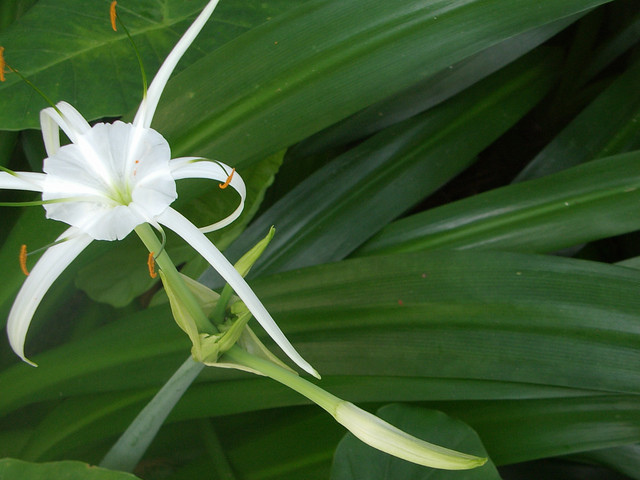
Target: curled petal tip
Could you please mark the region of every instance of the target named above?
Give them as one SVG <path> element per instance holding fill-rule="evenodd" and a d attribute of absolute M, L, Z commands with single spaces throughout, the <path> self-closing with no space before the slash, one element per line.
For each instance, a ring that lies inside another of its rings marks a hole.
<path fill-rule="evenodd" d="M 31 366 L 36 367 L 38 367 L 38 365 L 34 362 L 30 360 L 25 357 L 22 357 L 22 359 L 23 361 Z"/>

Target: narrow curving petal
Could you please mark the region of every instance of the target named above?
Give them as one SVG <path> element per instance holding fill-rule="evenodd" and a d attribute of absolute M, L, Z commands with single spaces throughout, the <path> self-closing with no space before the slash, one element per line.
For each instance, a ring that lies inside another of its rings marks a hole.
<path fill-rule="evenodd" d="M 91 243 L 92 238 L 79 232 L 76 228 L 72 227 L 64 232 L 57 240 L 61 242 L 49 247 L 34 267 L 25 281 L 14 302 L 9 315 L 7 326 L 7 332 L 10 344 L 15 353 L 28 363 L 36 365 L 25 357 L 24 346 L 26 335 L 34 313 L 45 294 L 53 283 L 71 262 Z"/>
<path fill-rule="evenodd" d="M 174 159 L 170 161 L 170 167 L 174 180 L 193 178 L 210 179 L 225 183 L 232 171 L 231 167 L 220 162 L 216 162 L 196 157 L 187 157 Z M 198 228 L 204 233 L 208 233 L 222 228 L 230 224 L 238 218 L 243 210 L 246 197 L 246 187 L 240 175 L 236 171 L 233 175 L 229 184 L 240 196 L 240 202 L 236 209 L 229 215 L 223 219 L 212 224 Z"/>
<path fill-rule="evenodd" d="M 40 120 L 44 144 L 48 156 L 54 155 L 60 148 L 59 128 L 63 130 L 72 143 L 76 143 L 81 135 L 89 131 L 91 127 L 81 114 L 72 106 L 66 102 L 59 102 L 55 108 L 51 107 L 44 109 L 40 112 Z"/>
<path fill-rule="evenodd" d="M 5 172 L 0 172 L 0 189 L 10 189 L 42 192 L 44 181 L 46 177 L 44 174 L 31 172 L 13 172 L 16 174 L 12 174 Z"/>
<path fill-rule="evenodd" d="M 40 121 L 43 140 L 46 152 L 49 157 L 54 155 L 59 151 L 60 147 L 59 125 L 54 119 L 54 114 L 57 115 L 54 108 L 48 108 L 42 110 L 40 113 Z"/>
<path fill-rule="evenodd" d="M 203 233 L 183 216 L 170 207 L 158 217 L 158 221 L 179 235 L 207 260 L 233 289 L 265 330 L 279 346 L 299 367 L 318 378 L 320 377 L 316 370 L 298 353 L 277 325 L 248 284 L 221 252 L 215 247 Z"/>
<path fill-rule="evenodd" d="M 210 0 L 209 2 L 189 28 L 184 34 L 167 57 L 156 74 L 148 89 L 147 95 L 142 101 L 132 124 L 148 128 L 150 126 L 161 95 L 176 65 L 209 19 L 218 3 L 219 0 Z"/>

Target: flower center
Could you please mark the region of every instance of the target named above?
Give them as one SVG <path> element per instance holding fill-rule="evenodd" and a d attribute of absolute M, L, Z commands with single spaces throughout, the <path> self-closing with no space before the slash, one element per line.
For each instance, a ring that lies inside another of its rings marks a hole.
<path fill-rule="evenodd" d="M 44 205 L 47 216 L 75 226 L 96 239 L 121 239 L 139 224 L 151 221 L 171 204 L 177 196 L 174 179 L 170 167 L 170 149 L 165 139 L 156 131 L 117 121 L 112 124 L 99 123 L 78 137 L 75 143 L 61 147 L 58 152 L 45 160 L 43 169 L 47 175 L 43 193 L 43 200 L 65 200 Z"/>

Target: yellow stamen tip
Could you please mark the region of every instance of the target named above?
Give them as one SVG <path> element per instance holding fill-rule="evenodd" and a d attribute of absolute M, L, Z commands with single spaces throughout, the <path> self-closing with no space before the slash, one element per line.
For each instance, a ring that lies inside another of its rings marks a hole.
<path fill-rule="evenodd" d="M 25 276 L 28 276 L 29 274 L 26 263 L 27 257 L 27 247 L 24 243 L 21 247 L 20 251 L 19 256 L 20 267 Z"/>
<path fill-rule="evenodd" d="M 6 65 L 3 54 L 4 51 L 4 47 L 0 46 L 0 81 L 3 82 L 5 81 L 4 70 L 6 66 Z"/>
<path fill-rule="evenodd" d="M 110 5 L 110 20 L 113 31 L 117 31 L 116 22 L 117 15 L 116 10 L 117 1 L 113 0 Z"/>
<path fill-rule="evenodd" d="M 235 172 L 235 168 L 233 168 L 230 174 L 226 180 L 225 183 L 219 185 L 220 188 L 223 189 L 227 188 L 229 185 Z"/>
<path fill-rule="evenodd" d="M 155 278 L 157 277 L 157 273 L 155 269 L 155 265 L 154 252 L 150 252 L 148 258 L 147 263 L 149 271 L 149 274 L 151 278 Z"/>

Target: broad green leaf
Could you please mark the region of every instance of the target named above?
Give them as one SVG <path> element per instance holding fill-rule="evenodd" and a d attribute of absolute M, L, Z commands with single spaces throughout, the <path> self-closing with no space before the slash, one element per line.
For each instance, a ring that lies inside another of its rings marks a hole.
<path fill-rule="evenodd" d="M 594 159 L 628 151 L 640 147 L 640 131 L 637 126 L 640 119 L 640 92 L 637 87 L 640 80 L 640 61 L 636 61 L 628 70 L 621 75 L 579 115 L 550 143 L 538 154 L 516 178 L 515 181 L 529 180 L 554 173 Z"/>
<path fill-rule="evenodd" d="M 585 459 L 590 462 L 595 462 L 599 464 L 605 465 L 635 480 L 640 479 L 640 446 L 636 444 L 586 452 L 577 457 L 578 460 Z"/>
<path fill-rule="evenodd" d="M 0 304 L 7 308 L 8 304 L 12 303 L 14 297 L 25 278 L 19 266 L 18 255 L 22 244 L 26 244 L 29 250 L 36 250 L 54 241 L 65 229 L 64 224 L 54 221 L 49 221 L 44 218 L 44 209 L 37 207 L 25 209 L 16 225 L 12 228 L 7 239 L 0 249 L 0 263 L 3 267 L 3 279 L 0 290 Z M 7 319 L 0 315 L 0 325 L 4 325 Z M 28 266 L 33 261 L 29 257 Z"/>
<path fill-rule="evenodd" d="M 22 18 L 0 33 L 0 45 L 4 45 L 6 61 L 24 75 L 54 102 L 65 100 L 71 103 L 89 120 L 107 116 L 118 116 L 138 106 L 142 95 L 142 82 L 133 47 L 121 27 L 117 33 L 111 29 L 109 19 L 109 0 L 87 2 L 83 0 L 40 0 Z M 118 2 L 118 12 L 130 32 L 142 58 L 150 80 L 168 53 L 206 2 L 202 0 L 186 2 L 178 0 L 136 0 Z M 221 3 L 212 19 L 186 54 L 181 68 L 243 32 L 292 6 L 288 0 L 247 1 L 226 0 Z M 0 129 L 18 130 L 28 128 L 38 128 L 38 112 L 48 105 L 15 75 L 7 74 L 7 81 L 0 85 L 3 109 L 0 113 Z"/>
<path fill-rule="evenodd" d="M 43 360 L 36 369 L 21 362 L 12 365 L 0 374 L 0 383 L 3 387 L 0 410 L 4 411 L 8 408 L 16 408 L 22 404 L 40 398 L 55 398 L 66 391 L 71 393 L 80 391 L 87 392 L 88 382 L 92 384 L 88 391 L 106 391 L 112 389 L 159 385 L 177 368 L 190 348 L 189 341 L 175 324 L 168 308 L 162 307 L 148 309 L 104 326 L 92 334 L 45 353 L 33 356 Z M 140 358 L 147 358 L 149 363 L 144 365 L 139 363 Z M 127 366 L 127 376 L 122 376 L 123 366 Z M 104 382 L 100 389 L 95 381 Z M 112 368 L 110 376 L 105 373 Z"/>
<path fill-rule="evenodd" d="M 273 315 L 298 344 L 302 353 L 325 374 L 356 375 L 368 374 L 511 381 L 609 391 L 636 392 L 640 390 L 640 376 L 634 373 L 640 357 L 634 348 L 640 298 L 634 293 L 640 280 L 640 272 L 626 268 L 562 258 L 494 252 L 440 250 L 413 254 L 372 257 L 330 264 L 273 276 L 254 282 L 255 290 L 265 302 Z"/>
<path fill-rule="evenodd" d="M 597 74 L 627 51 L 635 46 L 638 42 L 638 34 L 640 31 L 640 14 L 635 7 L 637 6 L 630 3 L 619 2 L 613 6 L 620 9 L 611 16 L 612 37 L 608 38 L 600 45 L 594 53 L 589 66 L 585 74 L 586 79 L 590 79 Z M 612 23 L 620 21 L 621 18 L 624 23 L 622 27 L 618 24 Z"/>
<path fill-rule="evenodd" d="M 589 241 L 629 232 L 640 228 L 640 220 L 635 213 L 640 197 L 640 170 L 638 166 L 640 150 L 587 163 L 550 176 L 497 189 L 404 218 L 387 226 L 358 251 L 358 255 L 371 255 L 386 252 L 413 251 L 440 248 L 482 248 L 505 249 L 532 252 L 547 252 Z"/>
<path fill-rule="evenodd" d="M 564 455 L 639 442 L 640 436 L 640 407 L 636 395 L 621 396 L 607 396 L 553 399 L 528 399 L 482 402 L 466 402 L 452 403 L 445 406 L 448 413 L 467 422 L 478 432 L 493 461 L 500 465 L 553 456 Z"/>
<path fill-rule="evenodd" d="M 583 480 L 587 479 L 602 480 L 628 480 L 628 477 L 622 477 L 617 473 L 605 467 L 589 462 L 578 462 L 564 457 L 556 458 L 542 459 L 505 466 L 500 467 L 500 472 L 504 478 L 527 479 L 556 478 L 564 480 Z"/>
<path fill-rule="evenodd" d="M 426 78 L 507 38 L 577 14 L 607 2 L 603 0 L 543 0 L 532 3 L 527 0 L 478 0 L 465 2 L 414 0 L 399 3 L 380 0 L 311 0 L 300 7 L 281 15 L 227 43 L 175 77 L 168 85 L 154 123 L 155 127 L 166 135 L 175 152 L 182 154 L 214 155 L 222 161 L 238 165 L 284 148 L 384 98 L 397 93 Z"/>
<path fill-rule="evenodd" d="M 252 270 L 252 274 L 290 269 L 344 258 L 379 229 L 436 190 L 473 162 L 477 154 L 511 126 L 537 103 L 548 90 L 556 64 L 554 55 L 544 50 L 533 53 L 437 107 L 383 131 L 332 161 L 309 177 L 262 215 L 226 253 L 235 259 L 258 240 L 271 225 L 276 225 L 277 234 L 270 248 Z"/>
<path fill-rule="evenodd" d="M 0 30 L 7 28 L 10 24 L 22 16 L 39 0 L 6 0 L 0 3 Z"/>
<path fill-rule="evenodd" d="M 293 150 L 296 160 L 300 160 L 306 156 L 314 154 L 334 146 L 342 145 L 371 135 L 385 128 L 426 110 L 446 100 L 468 88 L 527 53 L 575 21 L 575 17 L 569 17 L 507 39 L 459 62 L 403 91 L 368 107 L 346 119 L 333 125 L 295 146 Z"/>
<path fill-rule="evenodd" d="M 0 134 L 0 166 L 8 167 L 12 151 L 14 150 L 18 135 L 17 133 L 11 132 L 6 132 L 2 131 Z"/>
<path fill-rule="evenodd" d="M 111 394 L 97 395 L 92 398 L 90 411 L 86 407 L 86 403 L 75 398 L 64 401 L 50 412 L 38 425 L 32 433 L 29 440 L 20 452 L 20 457 L 27 460 L 40 460 L 56 458 L 48 450 L 54 446 L 58 449 L 59 457 L 64 457 L 64 449 L 74 445 L 78 445 L 78 432 L 99 418 L 121 413 L 123 409 L 132 405 L 137 407 L 155 393 L 148 390 L 140 390 L 133 393 L 115 395 Z M 107 428 L 104 433 L 107 437 L 110 432 Z"/>
<path fill-rule="evenodd" d="M 93 300 L 110 304 L 116 307 L 122 307 L 129 304 L 132 300 L 151 288 L 158 281 L 151 278 L 148 271 L 147 262 L 148 254 L 137 237 L 132 236 L 114 248 L 109 244 L 104 244 L 101 249 L 104 253 L 100 255 L 79 270 L 75 280 L 76 287 L 82 290 Z M 179 256 L 174 260 L 180 262 L 184 259 Z"/>
<path fill-rule="evenodd" d="M 636 394 L 640 389 L 640 357 L 637 350 L 640 272 L 626 268 L 562 258 L 494 252 L 437 251 L 424 253 L 370 257 L 289 272 L 254 281 L 255 289 L 291 340 L 324 376 L 323 387 L 352 401 L 482 400 L 569 397 L 620 392 Z M 40 434 L 43 453 L 64 442 L 81 443 L 120 432 L 141 408 L 125 401 L 139 389 L 161 385 L 182 361 L 189 344 L 161 309 L 150 310 L 115 322 L 89 336 L 34 357 L 40 368 L 19 365 L 0 373 L 0 407 L 4 413 L 31 402 L 68 398 L 67 411 L 85 412 L 66 430 L 74 435 Z M 255 376 L 207 369 L 174 410 L 170 421 L 243 412 L 306 403 L 301 397 L 277 384 Z M 120 390 L 126 409 L 101 411 L 107 399 L 117 404 Z M 595 445 L 587 439 L 578 445 L 594 449 L 612 445 L 608 443 Z M 104 404 L 95 400 L 95 395 L 105 396 Z M 602 422 L 612 421 L 609 414 L 600 417 Z"/>
<path fill-rule="evenodd" d="M 131 480 L 139 478 L 129 473 L 111 471 L 75 461 L 66 461 L 37 464 L 15 459 L 6 458 L 0 460 L 0 477 L 4 480 L 49 480 L 53 479 L 60 480 Z"/>
<path fill-rule="evenodd" d="M 363 443 L 349 432 L 338 446 L 333 462 L 331 480 L 357 480 L 361 479 L 376 480 L 392 480 L 396 479 L 435 480 L 458 479 L 462 473 L 427 468 L 404 461 L 378 451 Z M 422 409 L 397 404 L 383 407 L 376 412 L 378 416 L 401 429 L 419 438 L 459 451 L 485 457 L 487 453 L 479 437 L 469 426 L 438 411 Z M 489 462 L 484 466 L 464 472 L 464 478 L 471 480 L 480 479 L 499 480 L 500 477 L 493 463 Z"/>

